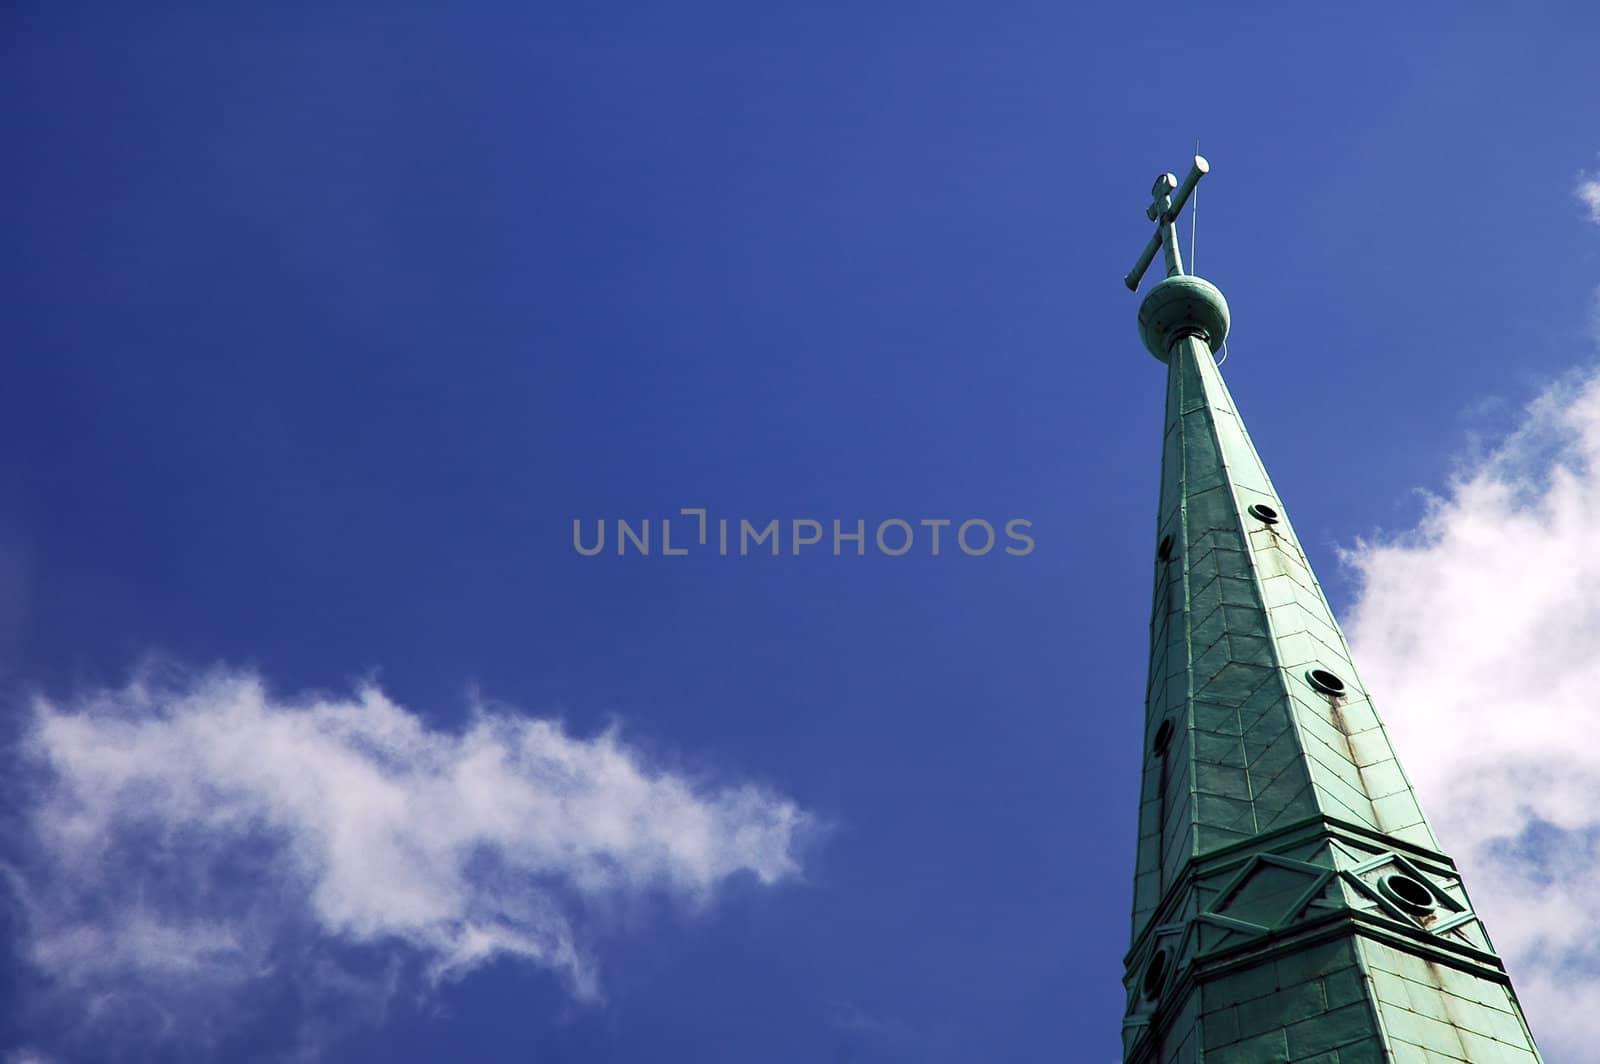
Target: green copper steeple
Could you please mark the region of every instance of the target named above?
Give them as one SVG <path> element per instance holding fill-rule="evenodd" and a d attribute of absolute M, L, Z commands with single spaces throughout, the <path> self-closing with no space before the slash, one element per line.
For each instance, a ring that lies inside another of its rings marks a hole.
<path fill-rule="evenodd" d="M 1441 851 L 1354 667 L 1351 654 L 1213 359 L 1229 328 L 1229 307 L 1213 284 L 1184 273 L 1173 222 L 1209 165 L 1199 156 L 1182 186 L 1171 173 L 1158 178 L 1147 214 L 1157 230 L 1125 284 L 1134 291 L 1157 250 L 1164 250 L 1168 275 L 1147 294 L 1139 309 L 1140 337 L 1167 369 L 1166 410 L 1131 947 L 1125 959 L 1124 1060 L 1130 1064 L 1350 1064 L 1376 1062 L 1536 1064 L 1540 1059 L 1512 988 L 1452 860 Z"/>

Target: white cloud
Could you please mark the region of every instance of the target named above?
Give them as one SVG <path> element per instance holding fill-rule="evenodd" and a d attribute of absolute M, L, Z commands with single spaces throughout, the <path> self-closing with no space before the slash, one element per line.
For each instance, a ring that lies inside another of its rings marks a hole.
<path fill-rule="evenodd" d="M 221 671 L 162 685 L 147 680 L 60 704 L 39 700 L 24 750 L 39 785 L 27 818 L 34 849 L 9 875 L 27 918 L 29 959 L 88 1013 L 134 1011 L 159 1032 L 184 1022 L 178 1004 L 247 989 L 273 974 L 311 981 L 347 996 L 394 977 L 353 978 L 329 957 L 333 948 L 411 956 L 430 980 L 459 977 L 498 957 L 515 958 L 557 971 L 580 999 L 600 995 L 598 964 L 582 928 L 599 910 L 644 893 L 666 893 L 699 907 L 727 878 L 744 873 L 767 885 L 798 875 L 797 849 L 810 820 L 795 804 L 754 786 L 714 786 L 650 766 L 613 731 L 590 738 L 569 736 L 558 723 L 478 707 L 464 732 L 440 732 L 369 685 L 349 698 L 280 701 L 249 673 Z"/>
<path fill-rule="evenodd" d="M 1575 192 L 1580 201 L 1584 203 L 1589 213 L 1590 221 L 1600 224 L 1600 178 L 1592 177 L 1587 174 L 1581 174 Z"/>
<path fill-rule="evenodd" d="M 1587 1060 L 1600 1029 L 1600 724 L 1600 375 L 1571 378 L 1528 406 L 1523 425 L 1475 467 L 1461 472 L 1442 497 L 1432 498 L 1418 528 L 1404 535 L 1361 544 L 1347 556 L 1362 579 L 1349 627 L 1354 652 L 1443 844 L 1461 863 L 1476 905 L 1508 963 L 1536 1036 L 1552 1060 Z"/>

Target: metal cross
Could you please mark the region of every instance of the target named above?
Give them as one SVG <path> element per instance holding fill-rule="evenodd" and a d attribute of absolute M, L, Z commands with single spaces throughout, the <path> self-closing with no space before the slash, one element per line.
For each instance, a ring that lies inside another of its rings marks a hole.
<path fill-rule="evenodd" d="M 1152 189 L 1153 201 L 1146 211 L 1148 218 L 1156 223 L 1157 228 L 1133 269 L 1123 280 L 1130 291 L 1135 291 L 1158 250 L 1165 251 L 1166 276 L 1171 277 L 1183 274 L 1184 270 L 1174 222 L 1202 176 L 1209 172 L 1209 162 L 1202 156 L 1196 155 L 1189 173 L 1180 185 L 1172 173 L 1164 173 L 1158 177 Z"/>

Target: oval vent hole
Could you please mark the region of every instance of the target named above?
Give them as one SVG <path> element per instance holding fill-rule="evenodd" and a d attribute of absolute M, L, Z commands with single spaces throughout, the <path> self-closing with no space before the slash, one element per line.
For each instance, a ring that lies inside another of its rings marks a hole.
<path fill-rule="evenodd" d="M 1322 669 L 1312 669 L 1306 674 L 1309 682 L 1318 690 L 1331 695 L 1343 695 L 1346 690 L 1346 685 L 1340 677 L 1329 671 Z"/>
<path fill-rule="evenodd" d="M 1409 876 L 1396 873 L 1385 877 L 1379 882 L 1383 892 L 1406 909 L 1419 913 L 1430 911 L 1435 905 L 1435 900 L 1431 892 L 1424 884 Z"/>
<path fill-rule="evenodd" d="M 1277 523 L 1280 519 L 1279 513 L 1273 508 L 1264 504 L 1257 503 L 1248 507 L 1249 514 L 1267 524 Z"/>
<path fill-rule="evenodd" d="M 1164 720 L 1158 728 L 1153 739 L 1152 748 L 1155 754 L 1164 756 L 1170 745 L 1173 732 L 1173 727 L 1170 720 Z"/>
<path fill-rule="evenodd" d="M 1163 949 L 1156 952 L 1146 971 L 1143 983 L 1143 992 L 1146 998 L 1155 998 L 1160 990 L 1167 962 L 1167 952 Z"/>
<path fill-rule="evenodd" d="M 1158 545 L 1157 554 L 1159 559 L 1163 561 L 1170 561 L 1173 554 L 1173 539 L 1172 535 L 1168 534 L 1161 539 Z"/>

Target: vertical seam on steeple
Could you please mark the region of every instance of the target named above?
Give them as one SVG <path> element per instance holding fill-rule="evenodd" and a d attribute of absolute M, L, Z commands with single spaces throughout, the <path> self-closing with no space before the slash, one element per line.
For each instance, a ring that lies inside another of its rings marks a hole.
<path fill-rule="evenodd" d="M 1188 564 L 1187 495 L 1181 488 L 1176 494 L 1177 505 L 1173 533 L 1175 537 L 1174 557 L 1180 560 L 1177 577 L 1183 602 L 1182 616 L 1184 646 L 1188 645 L 1193 622 L 1189 605 L 1191 583 Z M 1166 787 L 1171 785 L 1171 773 L 1163 772 L 1161 782 L 1163 789 L 1160 806 L 1156 853 L 1157 895 L 1155 905 L 1158 910 L 1165 897 L 1167 882 Z M 1189 455 L 1182 443 L 1183 378 L 1179 368 L 1169 365 L 1169 394 L 1176 390 L 1178 417 L 1166 430 L 1177 432 L 1179 441 L 1177 452 L 1178 468 L 1176 482 L 1180 486 L 1187 483 Z M 1194 742 L 1192 717 L 1186 713 L 1184 723 L 1186 748 L 1192 757 Z M 1192 669 L 1185 668 L 1185 707 L 1191 703 L 1193 690 Z M 1171 632 L 1173 595 L 1168 592 L 1168 647 L 1173 642 Z M 1194 814 L 1193 771 L 1188 774 L 1191 794 L 1189 803 L 1191 820 Z M 1171 701 L 1170 692 L 1164 692 L 1166 700 L 1158 715 L 1165 720 Z M 1167 440 L 1163 434 L 1163 454 L 1165 462 Z M 1158 514 L 1158 535 L 1163 515 Z M 1166 665 L 1170 676 L 1171 662 Z"/>
<path fill-rule="evenodd" d="M 1199 799 L 1195 765 L 1196 740 L 1193 707 L 1195 694 L 1193 648 L 1193 629 L 1194 621 L 1191 595 L 1192 583 L 1191 579 L 1187 489 L 1190 457 L 1183 429 L 1184 383 L 1181 365 L 1169 359 L 1169 372 L 1175 374 L 1179 410 L 1174 427 L 1178 435 L 1181 470 L 1176 526 L 1178 554 L 1181 561 L 1181 576 L 1184 607 L 1182 613 L 1184 646 L 1188 648 L 1184 679 L 1184 724 L 1190 769 L 1187 774 L 1189 794 L 1188 807 L 1190 844 L 1189 855 L 1191 859 L 1197 854 L 1199 841 Z M 1162 867 L 1164 880 L 1165 857 L 1163 853 Z"/>
<path fill-rule="evenodd" d="M 1358 970 L 1365 986 L 1364 998 L 1372 1015 L 1380 1041 L 1380 1047 L 1385 1061 L 1393 1061 L 1392 1043 L 1379 1003 L 1380 999 L 1378 987 L 1362 947 L 1363 938 L 1358 931 L 1351 935 L 1350 942 Z"/>
<path fill-rule="evenodd" d="M 1140 865 L 1139 848 L 1145 814 L 1144 793 L 1152 748 L 1153 728 L 1159 728 L 1159 721 L 1166 719 L 1168 710 L 1163 703 L 1152 716 L 1152 699 L 1159 685 L 1164 700 L 1171 696 L 1165 688 L 1166 673 L 1157 675 L 1157 660 L 1162 660 L 1164 669 L 1170 669 L 1170 663 L 1158 650 L 1155 637 L 1162 632 L 1170 648 L 1174 594 L 1168 569 L 1172 562 L 1157 558 L 1157 580 L 1152 597 L 1150 633 L 1151 649 L 1145 696 L 1145 719 L 1140 771 L 1141 791 L 1134 865 L 1134 896 L 1129 919 L 1136 937 L 1140 932 Z M 1155 857 L 1156 895 L 1149 908 L 1146 924 L 1160 908 L 1166 889 L 1166 802 L 1165 787 L 1170 779 L 1169 772 L 1167 778 L 1156 780 L 1161 789 L 1156 806 Z M 1161 537 L 1166 514 L 1165 486 L 1167 481 L 1167 434 L 1172 428 L 1164 412 L 1162 444 L 1161 492 L 1157 504 L 1157 540 Z M 1186 502 L 1179 491 L 1178 522 L 1173 534 L 1175 538 L 1174 557 L 1180 557 L 1179 549 L 1186 537 L 1182 529 Z M 1186 566 L 1179 566 L 1182 593 L 1187 607 L 1188 577 Z M 1181 446 L 1178 451 L 1178 479 L 1181 484 L 1186 465 L 1186 456 Z M 1168 393 L 1176 386 L 1181 392 L 1181 376 L 1174 378 L 1175 369 L 1169 366 Z M 1193 735 L 1186 734 L 1186 741 L 1192 750 Z M 1160 611 L 1164 604 L 1166 615 L 1164 626 Z M 1184 613 L 1187 639 L 1187 608 Z"/>
<path fill-rule="evenodd" d="M 1200 357 L 1211 358 L 1210 353 L 1201 341 L 1193 337 L 1186 337 L 1175 346 L 1176 359 L 1191 358 L 1196 360 L 1196 377 L 1200 380 L 1205 406 L 1206 422 L 1232 505 L 1229 509 L 1246 554 L 1251 560 L 1250 570 L 1252 591 L 1269 635 L 1268 643 L 1273 644 L 1273 660 L 1281 673 L 1281 661 L 1276 651 L 1275 641 L 1272 637 L 1271 621 L 1250 546 L 1249 536 L 1240 513 L 1233 475 L 1217 425 L 1216 410 L 1199 364 Z M 1252 821 L 1252 836 L 1261 831 L 1250 761 L 1244 735 L 1243 706 L 1234 709 L 1239 735 L 1240 756 Z M 1297 732 L 1295 739 L 1304 759 L 1304 749 Z"/>
<path fill-rule="evenodd" d="M 1250 584 L 1267 633 L 1267 641 L 1276 679 L 1284 693 L 1285 710 L 1300 762 L 1304 767 L 1308 785 L 1315 788 L 1315 780 L 1294 704 L 1293 691 L 1289 688 L 1287 672 L 1283 662 L 1275 624 L 1268 606 L 1253 543 L 1245 522 L 1234 476 L 1217 424 L 1216 409 L 1199 360 L 1212 358 L 1209 350 L 1198 340 L 1188 337 L 1179 343 L 1179 356 L 1196 359 L 1196 374 L 1205 393 L 1207 420 L 1231 504 L 1231 511 L 1248 564 Z M 1244 740 L 1242 709 L 1235 710 L 1239 725 L 1243 769 L 1255 833 L 1259 833 L 1262 827 L 1256 805 L 1250 758 Z"/>

